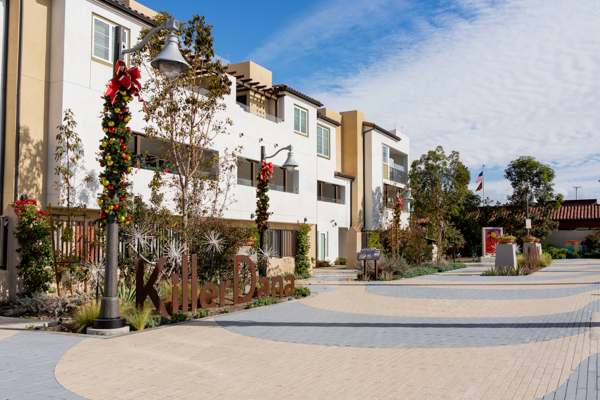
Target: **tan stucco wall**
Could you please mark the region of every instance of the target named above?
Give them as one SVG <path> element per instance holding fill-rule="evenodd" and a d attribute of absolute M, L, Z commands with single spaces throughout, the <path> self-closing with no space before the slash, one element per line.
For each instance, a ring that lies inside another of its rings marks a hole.
<path fill-rule="evenodd" d="M 363 183 L 364 179 L 363 172 L 363 156 L 362 125 L 365 120 L 365 114 L 359 111 L 355 110 L 340 113 L 342 117 L 342 171 L 356 177 L 352 184 L 352 220 L 354 225 L 360 228 L 364 227 L 363 209 L 364 205 L 363 192 Z"/>
<path fill-rule="evenodd" d="M 25 194 L 45 204 L 48 191 L 47 184 L 48 132 L 47 128 L 48 110 L 51 11 L 52 0 L 24 1 L 21 89 L 19 184 L 17 195 Z M 13 2 L 10 9 L 7 81 L 6 155 L 5 162 L 4 201 L 3 208 L 14 200 L 15 152 L 10 150 L 15 148 L 16 130 L 18 55 L 19 15 L 19 2 Z"/>
<path fill-rule="evenodd" d="M 152 18 L 156 16 L 157 12 L 145 6 L 134 0 L 121 0 L 120 2 L 124 5 L 144 15 Z"/>
<path fill-rule="evenodd" d="M 357 265 L 358 263 L 357 258 L 362 246 L 361 241 L 361 233 L 358 228 L 353 226 L 348 229 L 346 236 L 346 269 L 357 269 Z"/>
<path fill-rule="evenodd" d="M 269 89 L 272 85 L 272 72 L 269 70 L 251 61 L 246 61 L 234 64 L 228 65 L 228 71 L 236 71 L 236 75 L 243 75 L 247 78 L 252 78 L 252 82 L 258 82 L 262 85 L 266 85 Z"/>

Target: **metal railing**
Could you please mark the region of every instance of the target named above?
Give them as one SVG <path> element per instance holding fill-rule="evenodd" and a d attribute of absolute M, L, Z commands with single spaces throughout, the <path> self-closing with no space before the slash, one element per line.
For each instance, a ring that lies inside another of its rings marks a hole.
<path fill-rule="evenodd" d="M 391 167 L 389 169 L 389 180 L 391 180 L 395 182 L 403 184 L 407 184 L 407 173 L 398 169 Z"/>
<path fill-rule="evenodd" d="M 344 199 L 340 199 L 340 198 L 337 199 L 333 197 L 319 196 L 317 196 L 318 200 L 320 201 L 332 203 L 341 204 L 345 204 L 345 203 Z"/>

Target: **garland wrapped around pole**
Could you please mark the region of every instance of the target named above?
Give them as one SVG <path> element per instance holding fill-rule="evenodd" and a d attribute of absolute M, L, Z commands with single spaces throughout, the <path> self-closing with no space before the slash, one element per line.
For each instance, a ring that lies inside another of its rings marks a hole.
<path fill-rule="evenodd" d="M 403 198 L 398 197 L 397 201 L 393 208 L 392 227 L 392 252 L 394 257 L 398 257 L 400 250 L 400 227 L 401 215 L 403 207 Z"/>
<path fill-rule="evenodd" d="M 131 114 L 128 104 L 135 96 L 139 97 L 140 83 L 136 80 L 141 77 L 138 68 L 128 69 L 124 61 L 117 61 L 115 65 L 115 76 L 109 83 L 103 97 L 105 101 L 102 116 L 102 128 L 105 134 L 101 141 L 99 148 L 100 152 L 98 161 L 105 169 L 100 175 L 100 181 L 104 189 L 97 202 L 101 206 L 100 220 L 106 223 L 108 214 L 116 217 L 118 223 L 129 224 L 131 219 L 127 214 L 127 200 L 130 195 L 129 188 L 131 184 L 126 177 L 132 170 L 131 165 L 131 154 L 127 147 L 131 138 L 131 128 L 127 127 L 127 123 L 131 120 Z"/>
<path fill-rule="evenodd" d="M 260 173 L 257 177 L 257 205 L 255 221 L 258 231 L 261 232 L 267 231 L 269 227 L 268 222 L 269 216 L 268 212 L 269 204 L 269 197 L 267 194 L 269 190 L 268 186 L 269 182 L 269 178 L 273 178 L 273 163 L 267 163 L 263 159 L 261 166 Z"/>

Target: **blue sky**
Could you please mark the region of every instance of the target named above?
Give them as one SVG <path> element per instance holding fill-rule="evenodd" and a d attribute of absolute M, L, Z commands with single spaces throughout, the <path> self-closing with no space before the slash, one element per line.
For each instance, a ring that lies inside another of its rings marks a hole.
<path fill-rule="evenodd" d="M 322 101 L 335 112 L 358 109 L 366 113 L 367 119 L 390 129 L 398 127 L 411 137 L 411 159 L 441 144 L 447 151 L 458 150 L 472 173 L 472 188 L 482 165 L 486 164 L 486 196 L 503 202 L 511 190 L 502 173 L 510 161 L 522 155 L 530 155 L 552 166 L 557 174 L 556 189 L 568 198 L 575 198 L 574 186 L 581 186 L 578 198 L 600 198 L 600 0 L 382 0 L 262 1 L 258 2 L 234 1 L 222 2 L 141 0 L 143 4 L 156 10 L 177 4 L 168 10 L 180 20 L 186 20 L 194 13 L 202 14 L 214 27 L 215 53 L 236 62 L 251 60 L 273 71 L 273 83 L 285 83 Z"/>

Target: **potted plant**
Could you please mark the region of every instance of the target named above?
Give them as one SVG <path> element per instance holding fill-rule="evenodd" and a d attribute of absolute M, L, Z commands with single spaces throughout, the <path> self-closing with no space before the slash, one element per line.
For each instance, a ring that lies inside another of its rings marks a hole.
<path fill-rule="evenodd" d="M 504 235 L 502 236 L 498 236 L 497 239 L 499 243 L 500 244 L 512 244 L 516 238 L 515 236 L 508 235 Z"/>
<path fill-rule="evenodd" d="M 530 235 L 526 235 L 528 236 L 524 236 L 522 239 L 524 243 L 536 243 L 536 239 L 538 241 L 540 240 L 536 238 L 537 237 Z"/>

